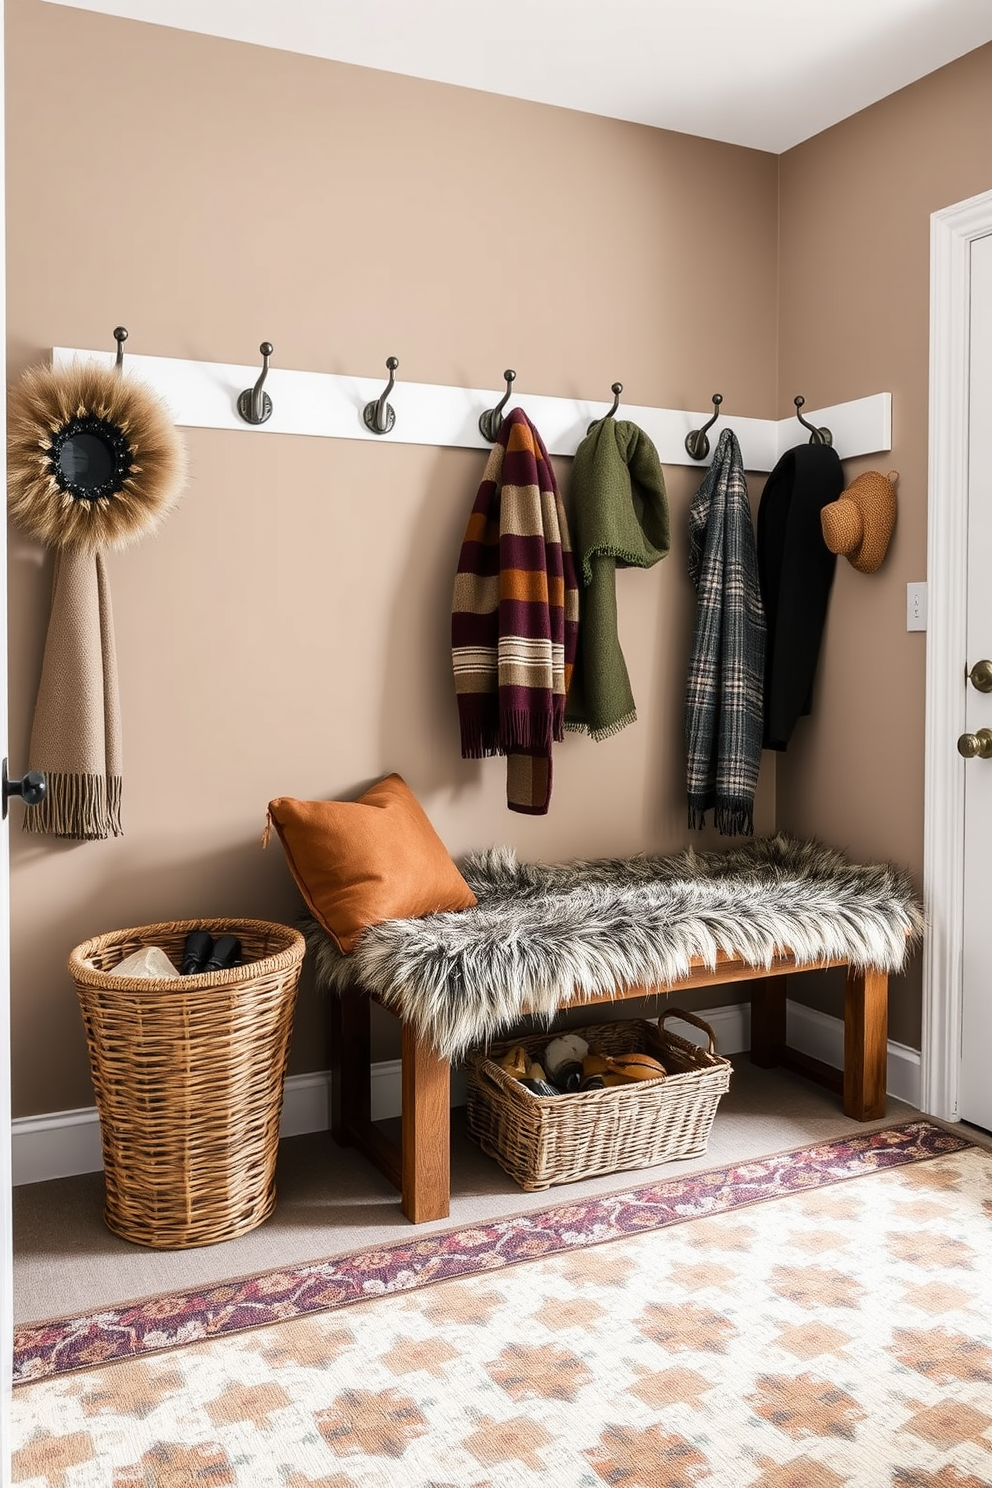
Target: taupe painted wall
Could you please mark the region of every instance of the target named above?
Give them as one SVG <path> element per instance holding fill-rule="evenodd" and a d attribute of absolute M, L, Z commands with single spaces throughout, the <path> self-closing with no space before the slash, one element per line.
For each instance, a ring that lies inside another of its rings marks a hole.
<path fill-rule="evenodd" d="M 777 162 L 773 156 L 595 117 L 23 0 L 8 0 L 8 322 L 11 377 L 58 345 L 113 348 L 112 327 L 127 324 L 134 352 L 250 363 L 262 338 L 274 341 L 276 365 L 375 376 L 396 353 L 402 379 L 491 387 L 513 365 L 522 406 L 533 392 L 602 399 L 617 378 L 632 403 L 701 408 L 718 389 L 728 412 L 768 418 L 776 412 Z M 125 925 L 197 915 L 244 914 L 292 921 L 299 903 L 278 848 L 259 850 L 266 801 L 275 794 L 348 797 L 392 769 L 408 778 L 453 854 L 503 841 L 530 859 L 674 849 L 686 842 L 681 705 L 694 599 L 685 571 L 685 513 L 700 472 L 670 469 L 674 551 L 655 571 L 620 575 L 622 639 L 640 715 L 637 725 L 602 745 L 574 736 L 558 749 L 551 815 L 529 820 L 506 812 L 502 763 L 460 760 L 447 645 L 451 579 L 485 453 L 303 438 L 188 430 L 190 490 L 158 537 L 110 560 L 125 732 L 125 837 L 108 843 L 68 844 L 11 834 L 14 1114 L 22 1115 L 92 1104 L 82 1031 L 64 956 L 82 938 Z M 23 767 L 47 619 L 50 564 L 42 550 L 10 534 L 10 759 Z M 291 1068 L 325 1067 L 322 1008 L 308 986 L 301 997 Z M 774 761 L 763 772 L 757 828 L 774 827 Z"/>
<path fill-rule="evenodd" d="M 926 577 L 930 213 L 992 187 L 992 46 L 986 46 L 781 156 L 781 223 L 779 415 L 787 413 L 797 392 L 819 407 L 886 388 L 893 393 L 892 454 L 847 463 L 849 478 L 868 467 L 899 470 L 897 527 L 887 559 L 874 576 L 859 575 L 845 560 L 839 561 L 822 652 L 814 715 L 800 724 L 777 770 L 777 822 L 781 829 L 822 838 L 861 857 L 883 855 L 911 868 L 922 883 L 925 635 L 906 631 L 906 582 Z M 895 1040 L 920 1047 L 920 959 L 916 958 L 907 977 L 892 983 L 890 1030 Z M 825 977 L 821 997 L 805 993 L 828 1011 L 839 1011 L 836 978 Z"/>

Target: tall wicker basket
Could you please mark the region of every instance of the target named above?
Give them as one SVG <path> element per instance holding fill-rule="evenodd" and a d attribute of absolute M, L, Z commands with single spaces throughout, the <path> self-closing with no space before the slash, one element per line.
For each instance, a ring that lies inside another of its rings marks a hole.
<path fill-rule="evenodd" d="M 84 1022 L 101 1131 L 105 1180 L 105 1222 L 114 1233 L 137 1244 L 163 1249 L 182 1249 L 219 1242 L 250 1231 L 270 1215 L 275 1203 L 275 1172 L 284 1080 L 298 984 L 305 947 L 303 935 L 288 926 L 249 919 L 169 922 L 116 931 L 93 938 L 73 950 L 68 961 Z M 110 975 L 111 967 L 150 944 L 161 947 L 178 967 L 187 933 L 195 929 L 240 937 L 244 961 L 240 967 L 183 977 L 144 980 Z"/>

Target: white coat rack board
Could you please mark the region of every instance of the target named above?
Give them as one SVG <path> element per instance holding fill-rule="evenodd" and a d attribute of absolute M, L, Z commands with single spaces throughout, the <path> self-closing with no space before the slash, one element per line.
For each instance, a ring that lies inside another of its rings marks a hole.
<path fill-rule="evenodd" d="M 123 373 L 138 378 L 158 394 L 170 409 L 177 425 L 238 431 L 247 435 L 290 434 L 482 449 L 489 447 L 479 430 L 479 416 L 496 405 L 506 392 L 397 380 L 388 400 L 396 416 L 390 433 L 375 435 L 363 422 L 363 408 L 382 394 L 384 379 L 271 367 L 264 386 L 272 402 L 272 414 L 264 424 L 247 424 L 237 412 L 238 397 L 258 381 L 259 365 L 240 365 L 125 353 Z M 828 407 L 801 411 L 810 424 L 831 429 L 833 445 L 841 460 L 891 449 L 891 393 L 883 392 Z M 583 438 L 590 422 L 605 415 L 613 404 L 537 394 L 520 385 L 506 407 L 520 405 L 540 431 L 551 454 L 572 456 Z M 795 416 L 779 420 L 739 417 L 722 411 L 709 433 L 711 458 L 722 428 L 731 427 L 737 435 L 747 470 L 769 472 L 784 452 L 808 437 Z M 640 406 L 621 401 L 617 416 L 637 423 L 655 442 L 662 464 L 705 467 L 709 460 L 694 461 L 686 451 L 685 437 L 710 419 L 713 409 L 697 412 Z M 113 367 L 116 353 L 56 347 L 52 364 L 60 369 L 75 359 Z"/>

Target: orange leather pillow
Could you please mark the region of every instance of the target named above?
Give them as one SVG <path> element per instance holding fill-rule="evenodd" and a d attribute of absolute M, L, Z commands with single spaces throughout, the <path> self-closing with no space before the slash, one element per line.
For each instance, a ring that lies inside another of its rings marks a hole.
<path fill-rule="evenodd" d="M 363 929 L 387 919 L 413 917 L 474 906 L 477 901 L 413 793 L 398 774 L 392 774 L 369 789 L 355 802 L 303 801 L 288 797 L 274 798 L 268 808 L 292 873 L 309 909 L 344 953 L 353 950 Z"/>

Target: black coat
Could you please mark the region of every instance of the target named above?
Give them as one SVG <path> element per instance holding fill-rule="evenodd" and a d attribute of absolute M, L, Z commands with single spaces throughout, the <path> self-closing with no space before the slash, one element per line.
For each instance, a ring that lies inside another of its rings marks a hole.
<path fill-rule="evenodd" d="M 810 714 L 813 683 L 837 557 L 824 542 L 820 519 L 821 507 L 839 497 L 845 484 L 840 459 L 831 445 L 802 443 L 784 454 L 769 476 L 760 500 L 757 521 L 757 549 L 760 583 L 767 624 L 764 694 L 764 748 L 785 751 L 798 716 Z"/>

